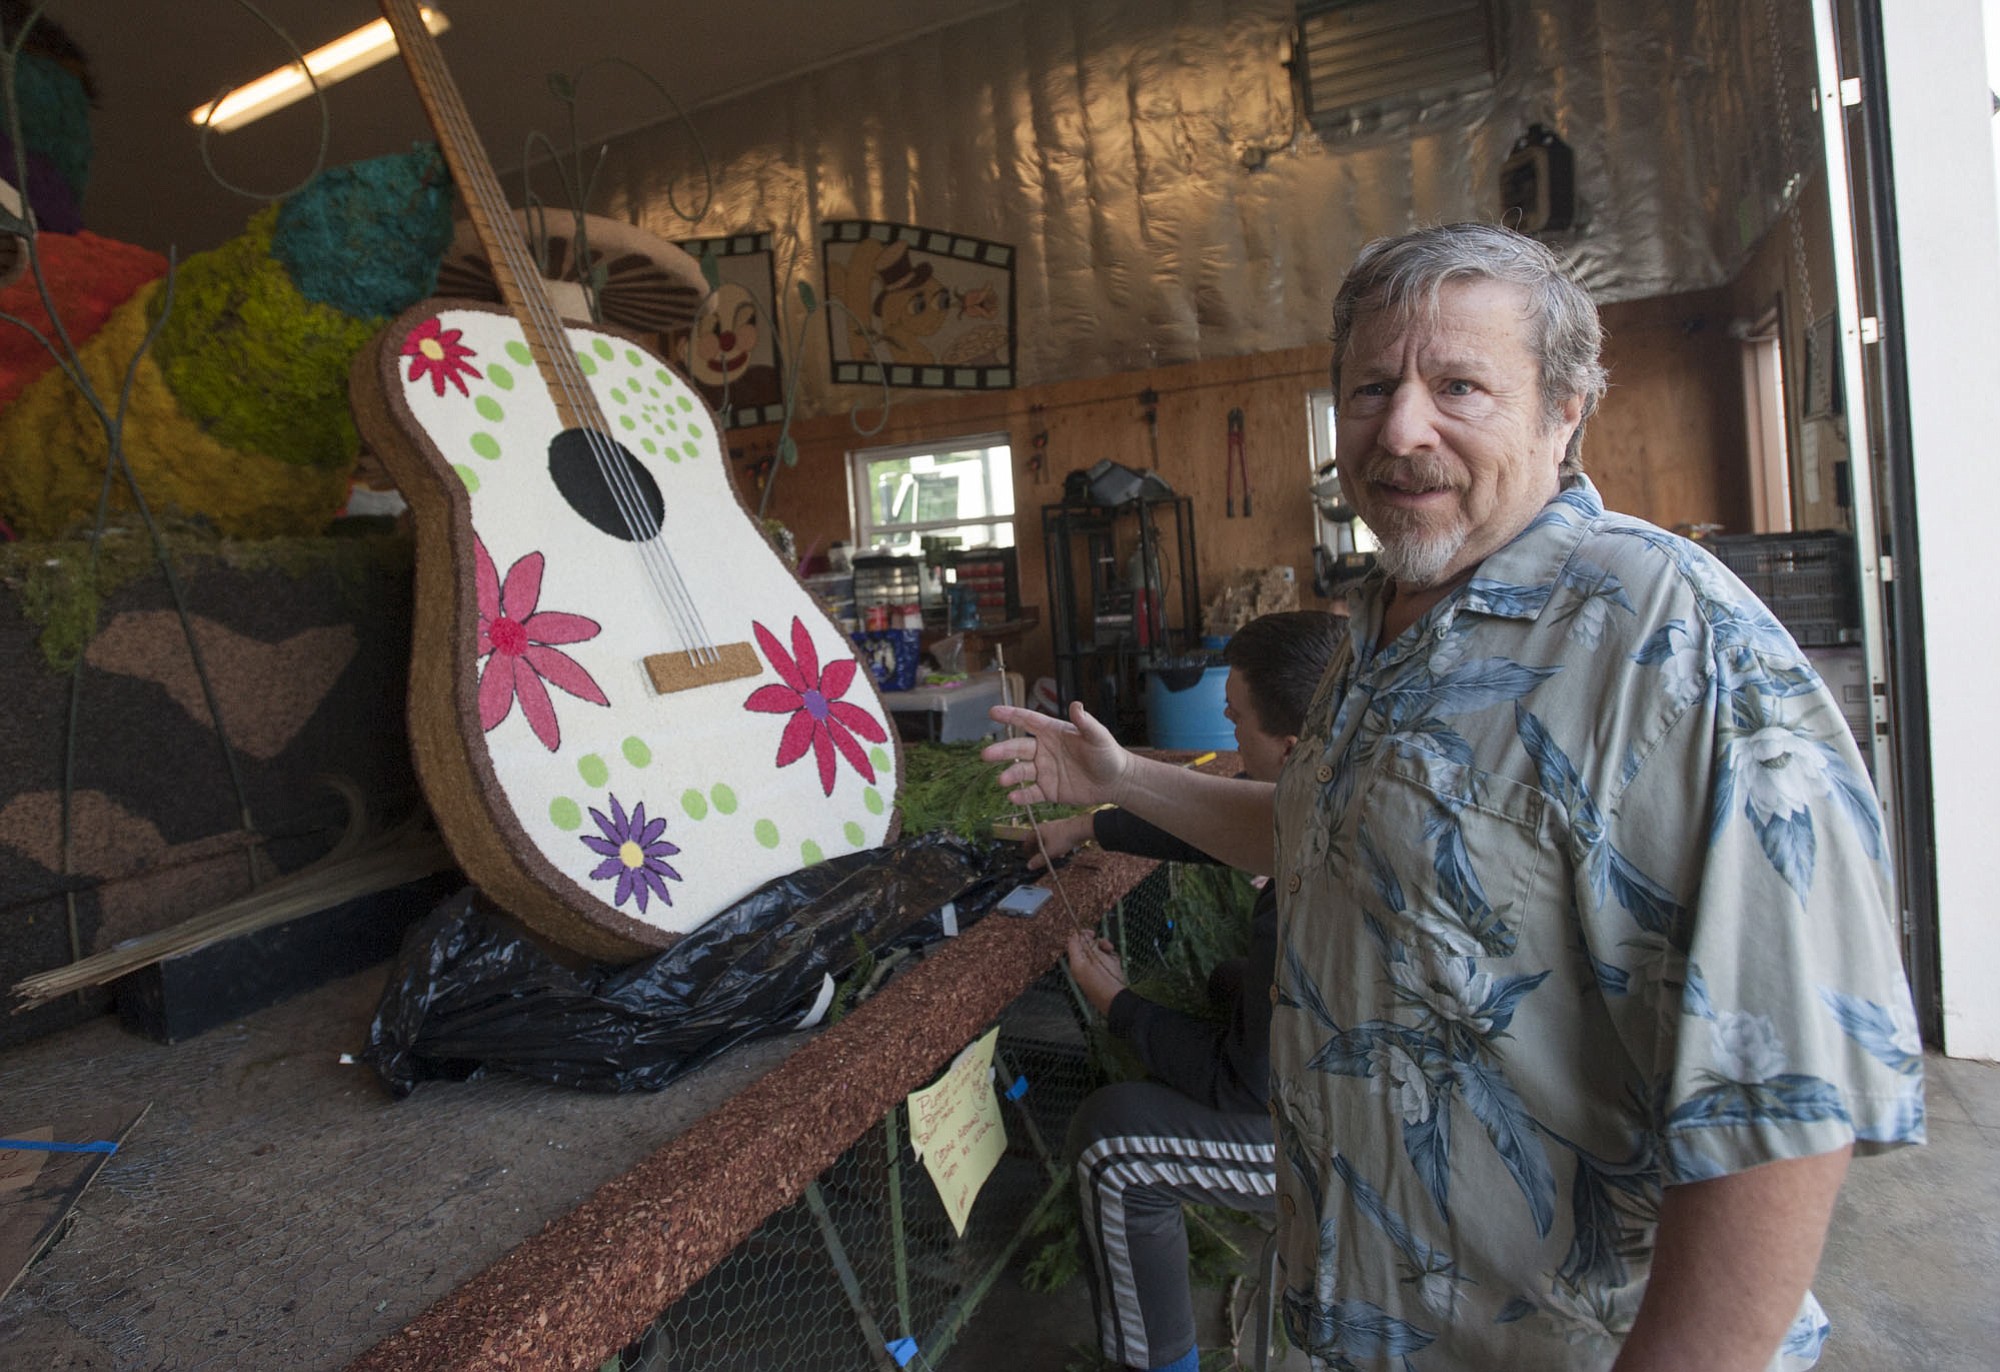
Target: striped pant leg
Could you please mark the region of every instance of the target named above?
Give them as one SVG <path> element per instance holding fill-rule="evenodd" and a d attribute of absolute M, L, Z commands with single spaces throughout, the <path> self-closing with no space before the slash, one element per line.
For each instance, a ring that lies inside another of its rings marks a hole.
<path fill-rule="evenodd" d="M 1086 1100 L 1071 1124 L 1070 1139 L 1102 1352 L 1109 1361 L 1132 1368 L 1158 1367 L 1193 1348 L 1195 1332 L 1187 1269 L 1187 1239 L 1180 1206 L 1185 1202 L 1264 1212 L 1274 1208 L 1274 1148 L 1268 1115 L 1216 1112 L 1157 1082 L 1121 1082 L 1099 1090 Z"/>

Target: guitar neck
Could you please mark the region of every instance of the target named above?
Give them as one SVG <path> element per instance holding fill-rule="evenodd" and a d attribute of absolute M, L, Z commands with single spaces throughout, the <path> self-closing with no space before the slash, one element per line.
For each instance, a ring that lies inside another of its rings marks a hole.
<path fill-rule="evenodd" d="M 394 33 L 405 64 L 467 208 L 468 217 L 487 256 L 504 302 L 522 329 L 529 350 L 566 428 L 605 429 L 605 422 L 571 348 L 559 315 L 552 305 L 457 88 L 422 17 L 418 0 L 380 0 L 380 7 Z"/>

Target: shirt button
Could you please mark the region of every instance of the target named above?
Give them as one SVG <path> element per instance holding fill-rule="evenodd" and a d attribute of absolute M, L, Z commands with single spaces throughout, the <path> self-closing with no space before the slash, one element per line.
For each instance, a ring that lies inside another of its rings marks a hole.
<path fill-rule="evenodd" d="M 1434 635 L 1435 639 L 1441 642 L 1447 638 L 1449 628 L 1448 624 L 1444 622 L 1439 622 L 1434 629 Z"/>
<path fill-rule="evenodd" d="M 1301 888 L 1302 880 L 1301 875 L 1295 872 L 1288 877 L 1286 889 L 1288 893 L 1296 893 Z"/>
<path fill-rule="evenodd" d="M 1322 784 L 1330 782 L 1333 777 L 1333 770 L 1330 765 L 1321 765 L 1315 773 L 1315 779 Z"/>

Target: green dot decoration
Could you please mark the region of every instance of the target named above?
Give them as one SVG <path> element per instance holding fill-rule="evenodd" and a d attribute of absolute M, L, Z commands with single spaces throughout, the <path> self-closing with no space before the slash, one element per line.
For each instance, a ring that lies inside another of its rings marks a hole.
<path fill-rule="evenodd" d="M 619 388 L 613 388 L 609 393 L 611 399 L 617 404 L 622 405 L 627 404 L 627 397 L 624 391 Z"/>
<path fill-rule="evenodd" d="M 873 768 L 878 771 L 887 771 L 890 767 L 890 758 L 886 751 L 879 747 L 872 747 L 869 752 L 869 759 Z"/>
<path fill-rule="evenodd" d="M 606 784 L 609 774 L 609 767 L 602 758 L 595 754 L 587 754 L 578 760 L 577 766 L 579 774 L 586 783 L 594 787 L 600 787 Z"/>
<path fill-rule="evenodd" d="M 480 395 L 474 402 L 475 411 L 488 422 L 499 423 L 504 419 L 504 412 L 497 400 L 487 395 Z"/>
<path fill-rule="evenodd" d="M 753 836 L 760 845 L 768 849 L 775 849 L 779 841 L 779 832 L 774 822 L 768 819 L 759 819 L 753 828 Z"/>
<path fill-rule="evenodd" d="M 687 456 L 691 458 L 698 455 L 699 450 L 696 444 L 692 441 L 686 441 L 681 446 L 681 451 Z"/>
<path fill-rule="evenodd" d="M 466 486 L 469 492 L 477 492 L 480 487 L 480 481 L 475 471 L 469 466 L 462 464 L 453 464 L 453 469 Z"/>
<path fill-rule="evenodd" d="M 577 802 L 567 797 L 557 797 L 551 803 L 549 809 L 550 820 L 558 828 L 565 831 L 573 831 L 580 827 L 582 822 L 582 811 Z"/>
<path fill-rule="evenodd" d="M 601 338 L 592 341 L 592 350 L 601 358 L 609 360 L 613 355 L 613 347 L 605 340 Z"/>
<path fill-rule="evenodd" d="M 723 815 L 734 814 L 738 805 L 737 797 L 731 788 L 723 784 L 718 784 L 711 789 L 710 798 L 716 810 Z"/>
<path fill-rule="evenodd" d="M 863 799 L 865 807 L 873 814 L 880 815 L 884 812 L 885 802 L 880 792 L 872 788 L 865 791 Z"/>
<path fill-rule="evenodd" d="M 496 362 L 488 364 L 486 372 L 487 379 L 500 390 L 511 390 L 515 384 L 512 371 L 503 365 Z"/>
<path fill-rule="evenodd" d="M 625 359 L 628 365 L 636 368 L 642 365 L 644 360 L 641 354 L 635 349 L 628 348 L 625 352 Z"/>
<path fill-rule="evenodd" d="M 695 438 L 701 438 L 703 430 L 697 425 L 693 424 L 689 424 L 687 430 L 690 437 Z"/>
<path fill-rule="evenodd" d="M 620 748 L 627 762 L 636 768 L 643 768 L 650 764 L 653 756 L 649 747 L 641 738 L 634 736 L 625 739 Z"/>
<path fill-rule="evenodd" d="M 580 368 L 586 376 L 595 375 L 597 369 L 595 360 L 587 353 L 577 352 L 576 357 Z"/>
<path fill-rule="evenodd" d="M 474 434 L 470 440 L 470 445 L 475 454 L 487 460 L 496 460 L 501 454 L 500 444 L 497 439 L 489 433 L 481 432 Z"/>
<path fill-rule="evenodd" d="M 645 452 L 650 455 L 658 455 L 659 449 L 652 439 L 642 439 L 642 447 Z"/>
<path fill-rule="evenodd" d="M 506 345 L 506 350 L 509 356 L 518 364 L 524 366 L 532 366 L 533 358 L 532 352 L 524 342 L 517 340 L 511 340 Z"/>
<path fill-rule="evenodd" d="M 806 866 L 812 866 L 824 861 L 824 855 L 819 845 L 814 841 L 808 840 L 801 844 L 800 851 L 802 864 Z"/>
<path fill-rule="evenodd" d="M 698 821 L 706 817 L 708 804 L 699 790 L 690 788 L 681 795 L 680 802 L 683 810 L 690 818 Z"/>
<path fill-rule="evenodd" d="M 630 431 L 636 428 L 636 423 L 632 416 L 628 415 L 621 415 L 619 418 L 619 423 L 623 429 Z"/>
<path fill-rule="evenodd" d="M 853 821 L 849 821 L 844 824 L 843 832 L 850 846 L 858 848 L 863 846 L 864 840 L 864 832 L 859 824 Z"/>
<path fill-rule="evenodd" d="M 669 375 L 664 369 L 656 368 L 653 374 L 654 378 L 662 385 L 671 386 L 672 383 Z"/>
<path fill-rule="evenodd" d="M 690 398 L 684 395 L 675 397 L 675 402 L 678 408 L 684 412 L 692 410 L 693 404 Z"/>

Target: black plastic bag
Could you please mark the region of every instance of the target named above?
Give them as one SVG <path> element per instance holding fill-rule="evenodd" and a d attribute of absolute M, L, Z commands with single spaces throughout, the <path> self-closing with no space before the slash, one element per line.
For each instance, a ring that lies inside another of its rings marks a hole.
<path fill-rule="evenodd" d="M 738 1042 L 796 1026 L 830 976 L 839 979 L 858 960 L 857 937 L 877 958 L 897 947 L 919 946 L 944 936 L 943 906 L 952 904 L 958 928 L 965 928 L 1029 875 L 1016 845 L 975 844 L 942 831 L 828 860 L 770 882 L 652 958 L 624 967 L 569 966 L 468 888 L 435 908 L 406 938 L 361 1055 L 398 1098 L 424 1080 L 468 1080 L 490 1066 L 581 1089 L 609 1092 L 659 1089 Z"/>

